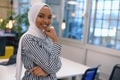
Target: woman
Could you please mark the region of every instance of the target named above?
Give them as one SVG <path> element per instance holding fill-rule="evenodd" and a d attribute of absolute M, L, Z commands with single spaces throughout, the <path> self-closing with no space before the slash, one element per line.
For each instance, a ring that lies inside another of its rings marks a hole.
<path fill-rule="evenodd" d="M 30 24 L 28 31 L 22 36 L 20 40 L 19 45 L 17 56 L 17 63 L 16 80 L 20 80 L 22 67 L 22 63 L 23 63 L 26 70 L 24 75 L 22 79 L 23 80 L 57 80 L 56 74 L 61 67 L 61 62 L 59 57 L 60 55 L 61 50 L 61 46 L 58 41 L 58 39 L 55 33 L 54 28 L 50 28 L 51 20 L 52 16 L 50 7 L 47 4 L 43 3 L 35 3 L 30 9 L 28 13 L 29 24 Z"/>

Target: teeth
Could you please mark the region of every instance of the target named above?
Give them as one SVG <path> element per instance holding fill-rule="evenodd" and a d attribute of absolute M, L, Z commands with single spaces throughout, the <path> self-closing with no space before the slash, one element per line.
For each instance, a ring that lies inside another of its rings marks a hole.
<path fill-rule="evenodd" d="M 43 25 L 43 27 L 47 27 L 47 25 Z"/>

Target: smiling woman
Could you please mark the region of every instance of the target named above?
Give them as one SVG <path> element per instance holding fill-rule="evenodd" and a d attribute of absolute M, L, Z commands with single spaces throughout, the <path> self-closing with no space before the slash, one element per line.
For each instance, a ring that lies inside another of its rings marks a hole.
<path fill-rule="evenodd" d="M 59 55 L 60 57 L 61 49 L 61 45 L 59 44 L 58 37 L 57 37 L 55 32 L 54 29 L 49 27 L 51 23 L 51 15 L 52 17 L 51 8 L 47 4 L 39 2 L 31 6 L 31 7 L 28 13 L 29 27 L 26 33 L 24 33 L 20 39 L 18 51 L 17 56 L 17 61 L 16 78 L 18 80 L 22 80 L 20 79 L 21 75 L 21 71 L 22 65 L 23 63 L 25 68 L 26 69 L 25 74 L 22 79 L 23 80 L 28 80 L 32 79 L 37 80 L 57 80 L 56 73 L 60 70 L 61 66 L 61 61 Z M 44 29 L 44 33 L 43 31 Z"/>

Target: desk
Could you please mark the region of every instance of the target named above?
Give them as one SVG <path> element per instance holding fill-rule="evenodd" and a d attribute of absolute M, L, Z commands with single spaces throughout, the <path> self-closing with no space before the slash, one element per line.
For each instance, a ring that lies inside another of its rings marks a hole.
<path fill-rule="evenodd" d="M 65 58 L 61 57 L 62 64 L 62 68 L 58 71 L 57 76 L 59 78 L 63 78 L 75 76 L 79 75 L 83 75 L 87 68 L 88 70 L 89 67 L 78 63 Z"/>
<path fill-rule="evenodd" d="M 58 71 L 57 75 L 58 79 L 70 77 L 84 74 L 85 70 L 89 68 L 89 67 L 75 62 L 62 57 L 61 58 L 62 64 L 62 68 Z M 0 80 L 15 80 L 15 72 L 16 68 L 15 70 L 16 65 L 14 64 L 15 65 L 5 66 L 0 65 Z"/>

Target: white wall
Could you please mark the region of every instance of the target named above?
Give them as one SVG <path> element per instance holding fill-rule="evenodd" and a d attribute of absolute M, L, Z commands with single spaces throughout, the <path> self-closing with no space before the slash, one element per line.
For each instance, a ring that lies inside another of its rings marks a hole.
<path fill-rule="evenodd" d="M 82 63 L 82 56 L 83 50 L 77 47 L 75 47 L 67 45 L 62 44 L 62 56 L 69 59 L 73 60 L 77 62 Z"/>
<path fill-rule="evenodd" d="M 93 65 L 93 67 L 99 65 L 100 63 L 101 67 L 99 68 L 100 72 L 100 78 L 104 80 L 108 80 L 109 77 L 111 73 L 112 69 L 115 64 L 120 64 L 120 51 L 116 51 L 111 49 L 101 48 L 100 48 L 96 46 L 86 46 L 86 53 L 83 52 L 85 51 L 83 50 L 84 48 L 73 46 L 65 43 L 63 44 L 62 45 L 62 56 L 64 57 L 80 63 L 84 62 L 81 60 L 85 60 L 85 61 L 84 65 L 85 64 L 92 67 Z M 87 54 L 86 55 L 86 57 L 84 57 L 84 54 Z"/>

